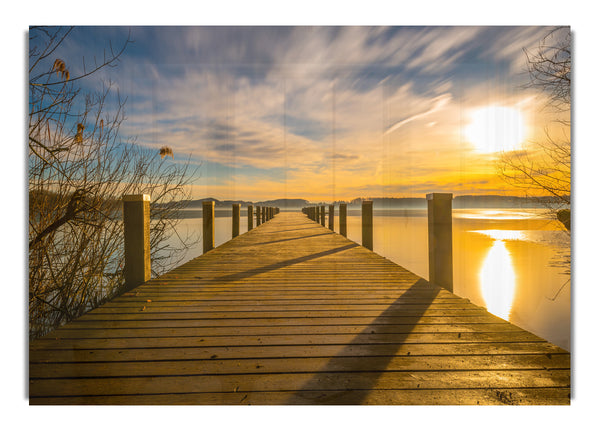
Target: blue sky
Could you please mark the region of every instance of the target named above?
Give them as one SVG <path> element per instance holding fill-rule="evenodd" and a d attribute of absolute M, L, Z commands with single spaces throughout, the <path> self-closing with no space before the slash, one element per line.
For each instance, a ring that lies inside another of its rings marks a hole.
<path fill-rule="evenodd" d="M 542 96 L 521 87 L 528 79 L 523 49 L 534 49 L 552 27 L 526 26 L 516 27 L 401 27 L 342 26 L 338 27 L 216 27 L 89 26 L 75 28 L 56 55 L 69 63 L 73 76 L 81 70 L 82 59 L 100 58 L 110 45 L 117 51 L 128 38 L 132 40 L 116 67 L 104 69 L 84 83 L 86 89 L 94 90 L 107 80 L 126 102 L 126 119 L 121 128 L 122 138 L 135 138 L 137 144 L 157 150 L 165 144 L 174 150 L 176 164 L 191 157 L 192 164 L 199 166 L 192 187 L 192 196 L 254 200 L 299 197 L 314 200 L 350 199 L 359 196 L 420 196 L 431 191 L 449 191 L 457 194 L 516 193 L 497 178 L 494 153 L 479 152 L 463 134 L 475 109 L 495 105 L 519 109 L 528 130 L 523 141 L 532 140 L 542 132 L 546 118 L 541 114 Z"/>

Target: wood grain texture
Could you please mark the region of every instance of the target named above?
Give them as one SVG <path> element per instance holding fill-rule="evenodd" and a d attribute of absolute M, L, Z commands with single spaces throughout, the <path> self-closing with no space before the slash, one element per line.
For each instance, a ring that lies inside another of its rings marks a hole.
<path fill-rule="evenodd" d="M 267 222 L 160 277 L 153 279 L 30 344 L 29 395 L 31 404 L 499 404 L 570 404 L 570 353 L 491 314 L 484 309 L 433 285 L 399 266 L 298 213 L 281 212 Z"/>

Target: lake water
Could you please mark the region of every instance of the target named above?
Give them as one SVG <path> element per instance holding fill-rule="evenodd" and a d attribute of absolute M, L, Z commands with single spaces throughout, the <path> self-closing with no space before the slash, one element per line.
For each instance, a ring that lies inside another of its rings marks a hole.
<path fill-rule="evenodd" d="M 570 236 L 560 228 L 560 224 L 540 209 L 453 209 L 453 253 L 454 293 L 488 309 L 492 313 L 561 347 L 570 350 L 571 290 L 569 267 L 564 258 L 570 256 Z M 407 210 L 374 210 L 374 251 L 428 280 L 427 217 L 426 210 L 411 209 Z M 221 212 L 215 219 L 215 246 L 220 245 L 231 239 L 231 213 Z M 178 228 L 180 235 L 201 234 L 202 219 L 196 211 L 180 221 Z M 361 219 L 359 210 L 349 210 L 347 220 L 348 238 L 361 244 Z M 186 251 L 182 263 L 202 254 L 201 240 Z M 247 232 L 247 217 L 243 207 L 239 234 Z M 339 233 L 338 217 L 336 213 L 334 228 Z"/>

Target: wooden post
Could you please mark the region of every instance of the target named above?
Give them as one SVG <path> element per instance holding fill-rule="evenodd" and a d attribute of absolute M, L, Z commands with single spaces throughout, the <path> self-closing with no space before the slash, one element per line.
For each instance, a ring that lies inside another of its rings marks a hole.
<path fill-rule="evenodd" d="M 203 253 L 206 253 L 214 248 L 214 235 L 215 230 L 214 223 L 214 208 L 215 204 L 214 201 L 204 201 L 203 204 Z"/>
<path fill-rule="evenodd" d="M 334 205 L 329 205 L 329 211 L 328 224 L 328 228 L 333 231 L 334 229 Z"/>
<path fill-rule="evenodd" d="M 447 289 L 452 292 L 453 290 L 453 269 L 452 246 L 452 193 L 432 193 L 426 195 L 428 208 L 428 236 L 429 258 L 429 282 Z"/>
<path fill-rule="evenodd" d="M 347 204 L 340 204 L 339 207 L 339 233 L 345 237 L 347 237 Z"/>
<path fill-rule="evenodd" d="M 373 250 L 373 201 L 362 201 L 362 245 L 369 250 Z"/>
<path fill-rule="evenodd" d="M 247 209 L 248 225 L 248 231 L 252 230 L 253 226 L 253 207 L 252 205 L 248 205 Z"/>
<path fill-rule="evenodd" d="M 261 223 L 261 208 L 260 206 L 256 206 L 256 226 L 258 227 Z"/>
<path fill-rule="evenodd" d="M 263 206 L 261 209 L 261 214 L 262 212 L 261 217 L 262 223 L 265 223 L 266 221 L 266 207 Z"/>
<path fill-rule="evenodd" d="M 125 288 L 129 290 L 142 284 L 151 278 L 150 241 L 150 196 L 145 194 L 140 195 L 123 195 L 124 252 L 125 256 L 124 277 L 125 275 Z"/>
<path fill-rule="evenodd" d="M 321 212 L 320 210 L 321 220 L 321 225 L 324 226 L 325 226 L 325 205 L 321 206 Z"/>
<path fill-rule="evenodd" d="M 232 204 L 232 238 L 239 236 L 240 228 L 240 210 L 241 204 L 237 203 L 239 204 Z"/>

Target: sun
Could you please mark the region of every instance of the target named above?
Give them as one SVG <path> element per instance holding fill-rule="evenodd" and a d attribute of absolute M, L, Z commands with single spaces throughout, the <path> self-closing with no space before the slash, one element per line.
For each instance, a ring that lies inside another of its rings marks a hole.
<path fill-rule="evenodd" d="M 508 107 L 491 105 L 474 111 L 471 113 L 471 122 L 465 127 L 464 132 L 465 137 L 470 143 L 474 145 L 476 151 L 482 153 L 490 153 L 519 150 L 525 138 L 525 128 L 523 115 L 519 109 Z"/>

